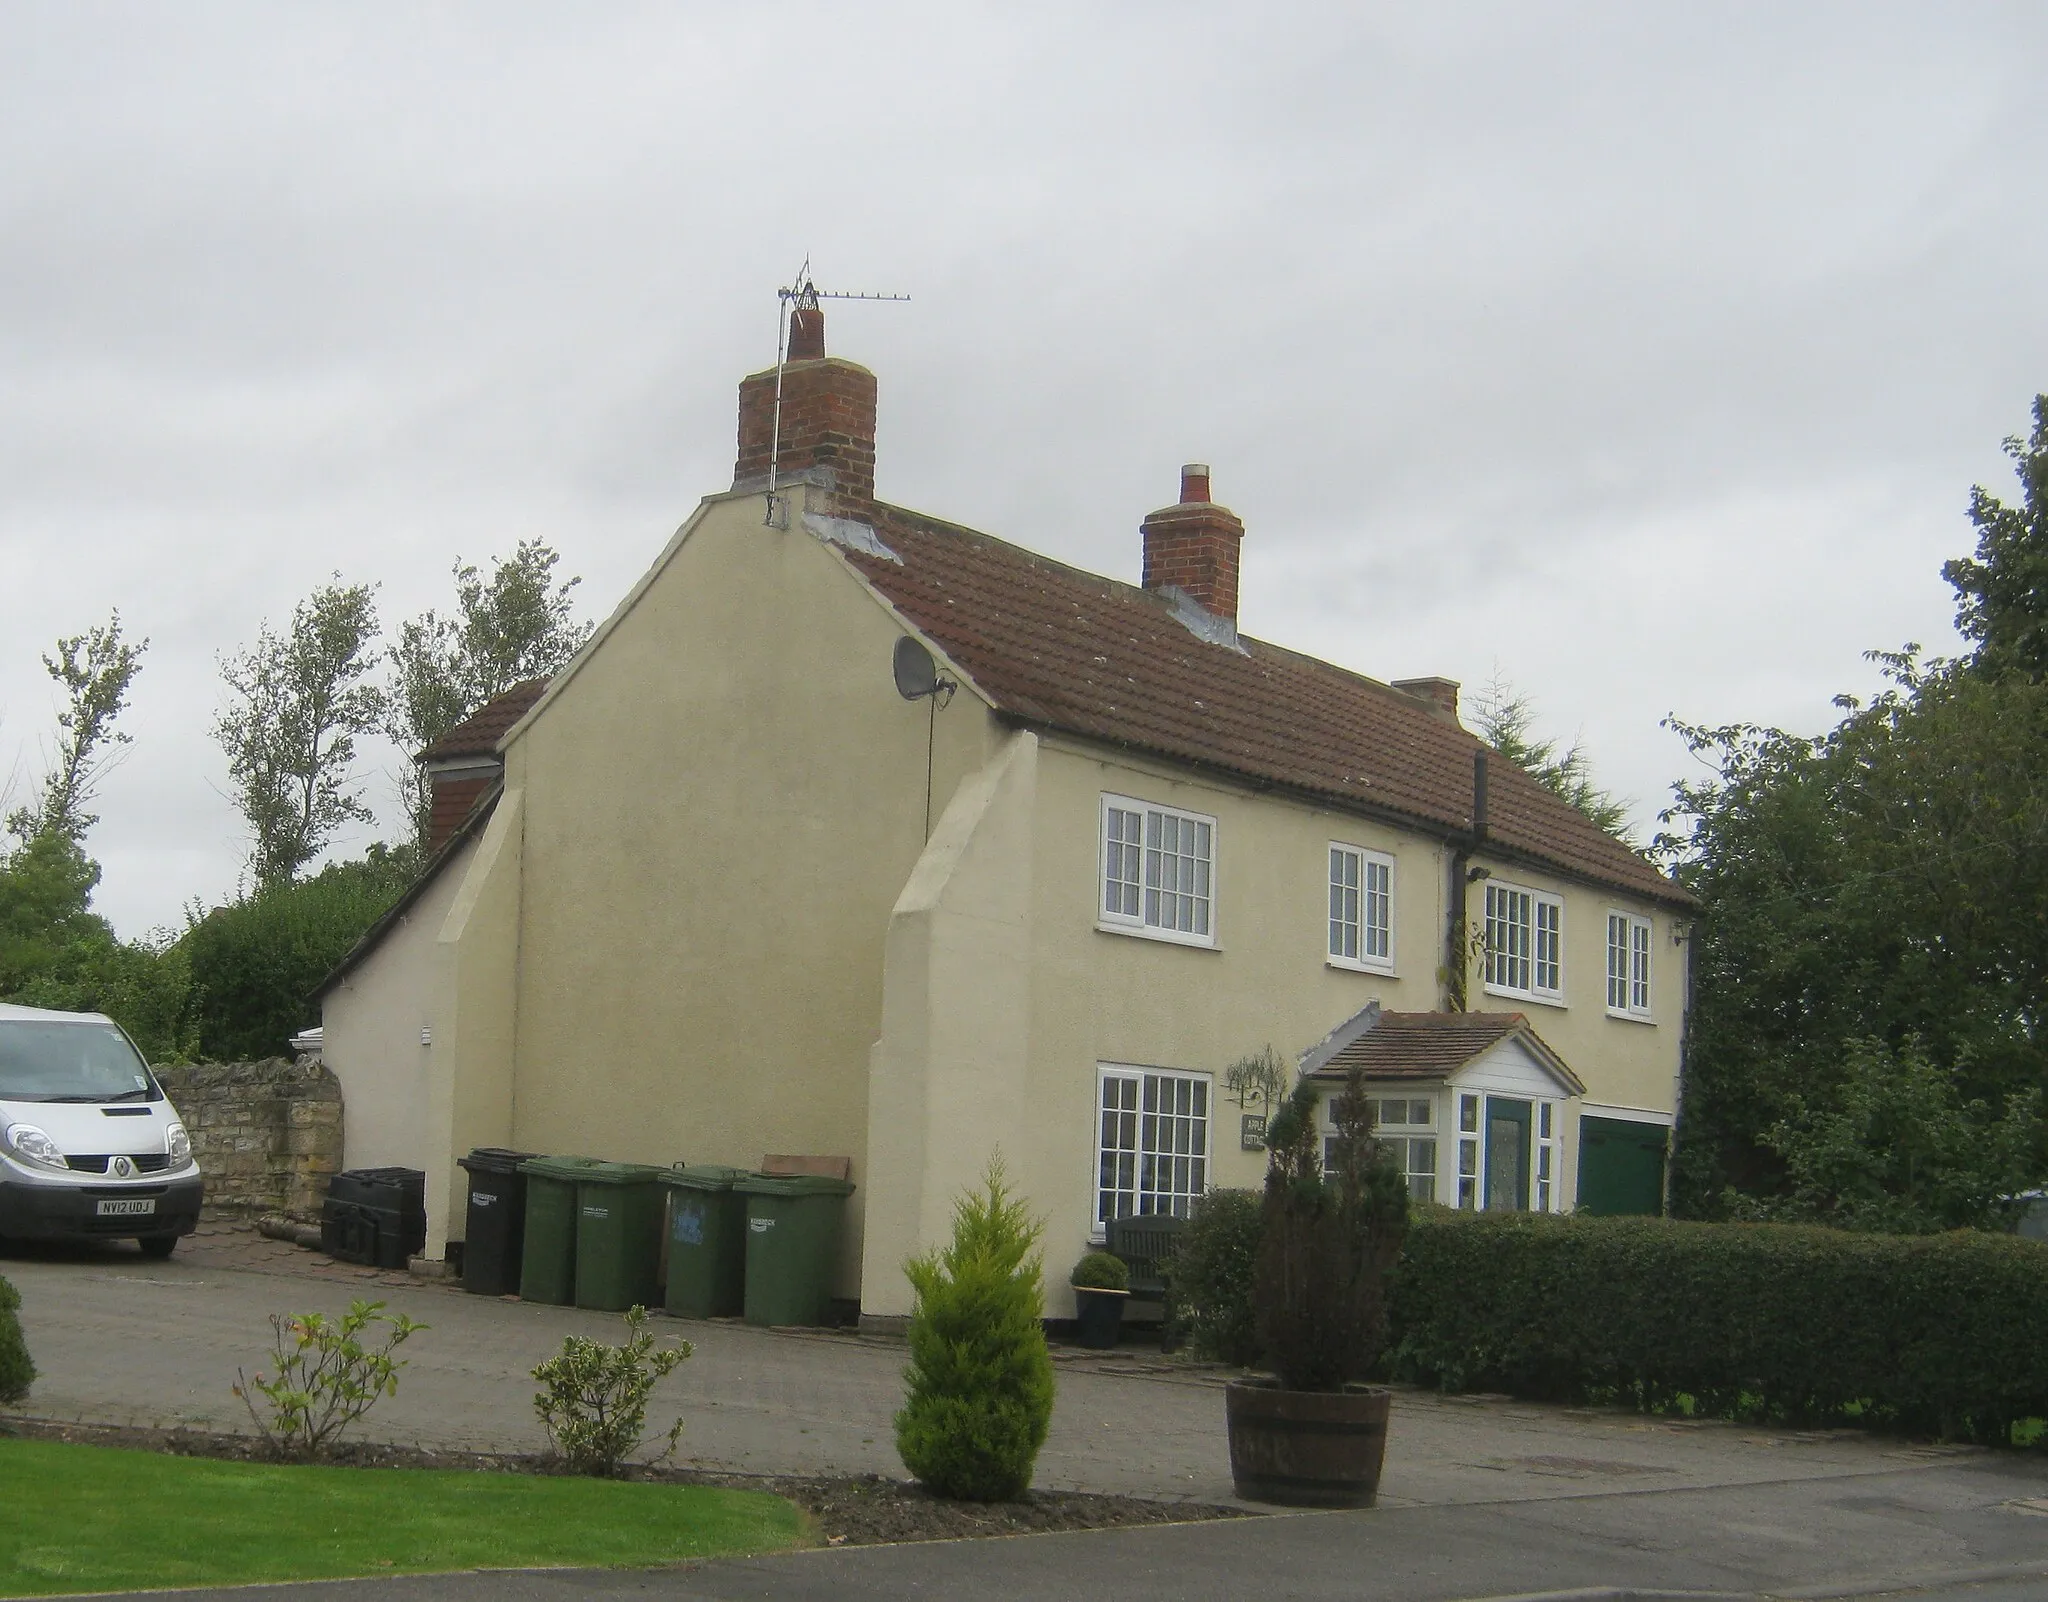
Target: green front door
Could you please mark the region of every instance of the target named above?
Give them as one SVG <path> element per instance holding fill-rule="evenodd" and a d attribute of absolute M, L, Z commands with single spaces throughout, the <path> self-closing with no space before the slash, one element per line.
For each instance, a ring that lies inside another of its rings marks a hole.
<path fill-rule="evenodd" d="M 1596 1215 L 1661 1214 L 1668 1131 L 1662 1124 L 1588 1116 L 1581 1119 L 1579 1138 L 1580 1157 L 1577 1210 Z"/>
<path fill-rule="evenodd" d="M 1525 1210 L 1529 1207 L 1532 1104 L 1528 1101 L 1489 1096 L 1485 1100 L 1486 1139 L 1484 1208 L 1488 1210 Z"/>

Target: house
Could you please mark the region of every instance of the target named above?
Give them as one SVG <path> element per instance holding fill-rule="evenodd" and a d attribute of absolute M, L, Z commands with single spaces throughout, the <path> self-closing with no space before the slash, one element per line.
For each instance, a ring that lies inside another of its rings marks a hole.
<path fill-rule="evenodd" d="M 494 738 L 429 754 L 448 781 L 476 785 L 419 883 L 323 988 L 324 1056 L 345 1087 L 349 1163 L 426 1169 L 431 1256 L 461 1231 L 459 1155 L 482 1144 L 653 1162 L 756 1163 L 765 1151 L 846 1154 L 855 1180 L 838 1288 L 881 1320 L 909 1311 L 904 1258 L 948 1232 L 952 1202 L 997 1150 L 1047 1225 L 1054 1315 L 1065 1313 L 1064 1261 L 1121 1212 L 1181 1211 L 1208 1186 L 1259 1183 L 1256 1105 L 1227 1106 L 1226 1070 L 1269 1044 L 1319 1076 L 1364 1053 L 1417 1192 L 1454 1206 L 1568 1209 L 1587 1197 L 1653 1208 L 1676 1091 L 1683 1023 L 1686 897 L 1667 877 L 1462 729 L 1448 680 L 1375 681 L 1236 630 L 1241 520 L 1213 500 L 1207 468 L 1184 468 L 1178 498 L 1141 522 L 1142 584 L 1114 581 L 874 497 L 876 378 L 825 350 L 821 315 L 797 309 L 787 367 L 742 381 L 734 485 L 705 498 L 574 661 L 523 702 L 483 709 Z"/>

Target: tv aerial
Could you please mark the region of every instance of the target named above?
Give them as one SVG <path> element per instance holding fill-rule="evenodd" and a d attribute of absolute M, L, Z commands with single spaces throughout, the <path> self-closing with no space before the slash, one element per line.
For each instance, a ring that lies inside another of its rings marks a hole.
<path fill-rule="evenodd" d="M 790 329 L 797 314 L 817 311 L 822 300 L 908 303 L 908 294 L 825 291 L 816 287 L 807 255 L 792 285 L 778 288 L 778 321 L 776 378 L 765 524 L 777 527 L 786 527 L 786 520 L 778 521 L 779 448 L 784 372 L 788 357 Z"/>

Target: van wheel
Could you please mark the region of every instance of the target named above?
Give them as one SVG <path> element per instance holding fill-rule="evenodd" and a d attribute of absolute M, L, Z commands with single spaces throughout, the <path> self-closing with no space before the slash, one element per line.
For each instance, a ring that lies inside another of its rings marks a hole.
<path fill-rule="evenodd" d="M 140 1236 L 138 1244 L 144 1257 L 156 1259 L 167 1259 L 174 1253 L 179 1237 L 175 1235 Z"/>

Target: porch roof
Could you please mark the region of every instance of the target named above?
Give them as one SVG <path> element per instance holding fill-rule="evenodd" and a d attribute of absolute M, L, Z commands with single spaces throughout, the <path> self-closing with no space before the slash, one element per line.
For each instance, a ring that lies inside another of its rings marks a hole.
<path fill-rule="evenodd" d="M 1516 1040 L 1575 1095 L 1584 1095 L 1584 1085 L 1563 1060 L 1540 1038 L 1523 1013 L 1378 1012 L 1355 1035 L 1305 1068 L 1305 1076 L 1323 1082 L 1343 1081 L 1354 1067 L 1361 1067 L 1368 1080 L 1445 1080 L 1508 1039 Z"/>

